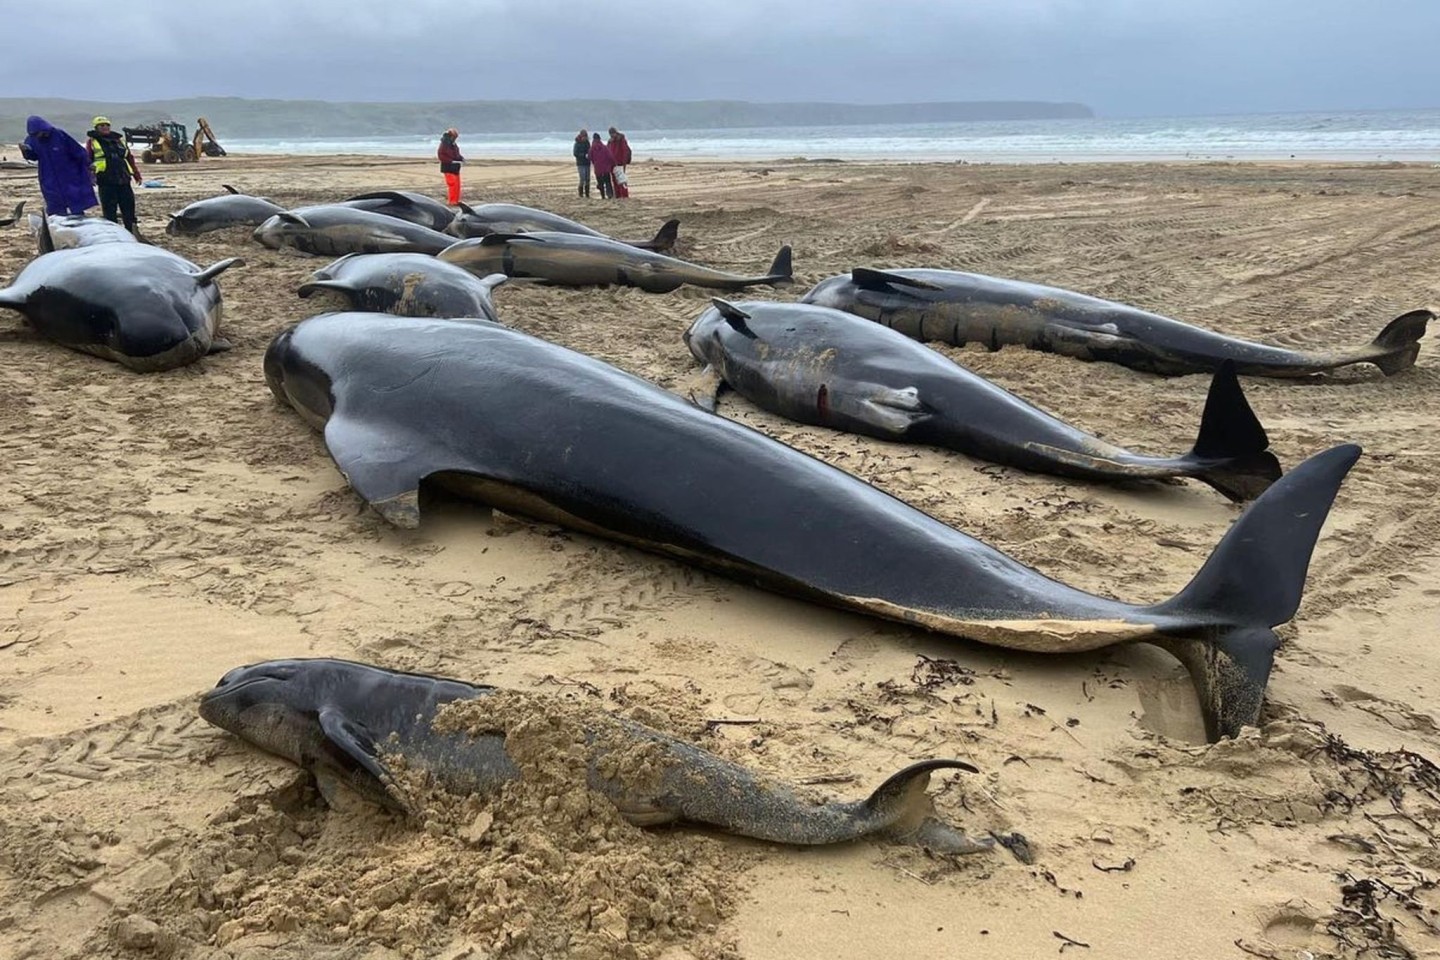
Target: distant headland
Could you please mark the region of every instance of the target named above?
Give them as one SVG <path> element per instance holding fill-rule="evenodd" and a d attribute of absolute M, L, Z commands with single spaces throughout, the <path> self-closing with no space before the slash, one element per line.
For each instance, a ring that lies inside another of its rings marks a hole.
<path fill-rule="evenodd" d="M 1019 101 L 938 102 L 885 104 L 807 103 L 765 103 L 718 100 L 679 101 L 596 100 L 419 102 L 415 103 L 343 102 L 206 97 L 126 103 L 35 98 L 0 98 L 0 144 L 22 139 L 27 115 L 37 114 L 79 136 L 95 115 L 111 116 L 118 125 L 137 125 L 172 119 L 191 125 L 202 115 L 210 121 L 219 139 L 377 137 L 431 134 L 454 125 L 470 133 L 527 133 L 563 131 L 601 122 L 632 130 L 718 129 L 1082 118 L 1095 116 L 1086 104 Z"/>

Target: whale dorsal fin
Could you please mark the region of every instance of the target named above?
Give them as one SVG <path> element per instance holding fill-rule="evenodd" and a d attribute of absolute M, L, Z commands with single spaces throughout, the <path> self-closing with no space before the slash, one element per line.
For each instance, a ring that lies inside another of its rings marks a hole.
<path fill-rule="evenodd" d="M 223 189 L 232 195 L 239 195 L 242 193 L 233 186 L 229 184 L 222 184 Z"/>
<path fill-rule="evenodd" d="M 853 268 L 851 272 L 852 281 L 861 288 L 873 290 L 882 290 L 888 286 L 910 287 L 919 289 L 934 290 L 943 289 L 939 286 L 926 281 L 901 275 L 896 273 L 866 268 Z"/>
<path fill-rule="evenodd" d="M 401 192 L 392 190 L 382 190 L 362 194 L 348 198 L 345 202 L 368 200 L 385 200 L 411 206 L 415 205 L 415 200 Z"/>
<path fill-rule="evenodd" d="M 474 215 L 474 210 L 472 206 L 460 200 L 457 205 L 464 214 L 470 215 Z"/>
<path fill-rule="evenodd" d="M 756 336 L 746 322 L 752 317 L 733 303 L 722 298 L 711 298 L 712 304 L 731 327 L 744 336 L 754 339 Z"/>
<path fill-rule="evenodd" d="M 44 207 L 40 217 L 39 230 L 37 236 L 37 245 L 40 254 L 53 252 L 57 249 L 50 228 L 48 207 Z"/>

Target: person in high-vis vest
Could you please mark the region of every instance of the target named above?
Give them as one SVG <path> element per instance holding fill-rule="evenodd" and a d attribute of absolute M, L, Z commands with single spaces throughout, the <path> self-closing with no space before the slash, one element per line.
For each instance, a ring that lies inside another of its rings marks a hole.
<path fill-rule="evenodd" d="M 112 130 L 108 118 L 99 116 L 94 118 L 92 128 L 88 131 L 87 149 L 104 217 L 113 222 L 123 222 L 126 229 L 137 235 L 135 198 L 131 183 L 140 184 L 143 179 L 132 152 L 121 134 Z"/>

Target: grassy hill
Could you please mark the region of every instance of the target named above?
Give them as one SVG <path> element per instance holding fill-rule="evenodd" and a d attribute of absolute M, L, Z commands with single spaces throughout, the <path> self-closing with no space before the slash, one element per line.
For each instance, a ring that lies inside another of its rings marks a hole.
<path fill-rule="evenodd" d="M 709 129 L 1091 117 L 1094 113 L 1082 104 L 1013 101 L 925 103 L 870 105 L 827 103 L 753 103 L 737 101 L 466 101 L 443 103 L 350 103 L 229 98 L 201 98 L 130 103 L 114 103 L 51 99 L 0 98 L 0 145 L 23 139 L 26 116 L 36 114 L 80 137 L 94 115 L 105 114 L 120 128 L 165 119 L 184 123 L 193 131 L 196 117 L 207 117 L 222 145 L 225 139 L 394 136 L 434 134 L 452 125 L 472 133 L 526 133 L 570 130 L 584 126 L 614 124 L 626 130 L 667 129 Z"/>

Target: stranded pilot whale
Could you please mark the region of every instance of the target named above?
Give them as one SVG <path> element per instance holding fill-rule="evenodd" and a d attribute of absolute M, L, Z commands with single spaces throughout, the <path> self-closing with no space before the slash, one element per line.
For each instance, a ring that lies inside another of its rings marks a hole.
<path fill-rule="evenodd" d="M 558 232 L 614 239 L 585 225 L 548 211 L 514 204 L 496 203 L 471 206 L 461 202 L 457 213 L 445 232 L 461 238 L 478 238 L 494 233 Z M 671 252 L 678 237 L 679 219 L 670 219 L 664 223 L 652 239 L 644 241 L 619 241 L 628 245 L 664 253 Z"/>
<path fill-rule="evenodd" d="M 1110 481 L 1192 475 L 1234 500 L 1249 500 L 1266 490 L 1282 473 L 1264 430 L 1246 400 L 1230 361 L 1223 363 L 1213 378 L 1193 451 L 1178 457 L 1145 457 L 1101 440 L 1035 407 L 915 340 L 846 312 L 813 305 L 754 301 L 732 303 L 716 298 L 683 335 L 692 355 L 706 365 L 710 394 L 692 398 L 713 411 L 716 389 L 726 384 L 757 405 L 792 420 L 894 440 L 948 447 L 975 457 L 1038 472 Z"/>
<path fill-rule="evenodd" d="M 297 292 L 302 299 L 323 291 L 332 291 L 347 299 L 349 309 L 416 317 L 480 317 L 500 323 L 491 295 L 494 288 L 510 280 L 503 273 L 480 278 L 459 267 L 424 254 L 396 253 L 392 254 L 349 254 L 315 271 L 310 280 L 300 285 Z"/>
<path fill-rule="evenodd" d="M 1189 668 L 1211 737 L 1232 735 L 1257 719 L 1279 638 L 1270 628 L 1291 619 L 1298 608 L 1312 552 L 1334 497 L 1361 449 L 1347 444 L 1316 455 L 1275 483 L 1238 519 L 1188 586 L 1167 601 L 1137 605 L 1094 595 L 1053 580 L 863 481 L 600 361 L 488 321 L 408 319 L 382 314 L 341 313 L 310 318 L 274 337 L 263 365 L 271 391 L 324 433 L 325 445 L 352 487 L 386 519 L 405 528 L 419 525 L 418 487 L 427 478 L 495 507 L 664 553 L 771 589 L 993 645 L 1036 652 L 1080 652 L 1138 640 L 1166 648 Z"/>
<path fill-rule="evenodd" d="M 215 337 L 223 300 L 215 280 L 225 269 L 245 262 L 237 258 L 225 259 L 205 269 L 169 251 L 142 243 L 105 243 L 55 251 L 47 218 L 41 217 L 41 255 L 26 265 L 8 288 L 0 289 L 0 306 L 20 312 L 39 334 L 73 349 L 109 359 L 142 373 L 184 366 L 207 354 L 228 348 L 229 344 Z"/>
<path fill-rule="evenodd" d="M 284 212 L 285 208 L 266 198 L 241 193 L 229 184 L 224 184 L 225 194 L 196 201 L 169 216 L 166 233 L 173 236 L 192 236 L 236 226 L 257 226 L 276 214 Z"/>
<path fill-rule="evenodd" d="M 312 772 L 327 799 L 336 799 L 337 785 L 344 784 L 372 802 L 403 813 L 415 813 L 414 804 L 389 767 L 397 756 L 450 793 L 492 793 L 524 773 L 506 753 L 504 729 L 475 733 L 434 721 L 445 705 L 494 697 L 494 702 L 521 695 L 459 681 L 391 671 L 345 660 L 275 660 L 232 669 L 202 699 L 198 711 L 205 720 Z M 974 839 L 936 819 L 925 791 L 931 772 L 948 768 L 978 773 L 974 766 L 959 760 L 924 760 L 895 773 L 864 801 L 815 805 L 717 755 L 632 722 L 595 711 L 585 722 L 583 751 L 589 788 L 607 797 L 625 819 L 641 827 L 682 821 L 772 842 L 806 845 L 839 843 L 870 836 L 887 836 L 944 853 L 972 853 L 992 849 L 992 839 Z M 627 771 L 624 753 L 641 750 L 644 771 Z"/>
<path fill-rule="evenodd" d="M 500 272 L 515 278 L 532 278 L 548 284 L 568 286 L 611 285 L 632 286 L 654 293 L 670 292 L 685 284 L 734 291 L 751 286 L 788 284 L 792 282 L 792 254 L 789 245 L 781 247 L 766 276 L 744 277 L 638 248 L 610 238 L 557 232 L 537 232 L 513 234 L 491 234 L 478 238 L 458 241 L 438 255 L 439 259 L 462 267 L 480 277 Z"/>
<path fill-rule="evenodd" d="M 800 301 L 840 309 L 879 322 L 917 340 L 936 340 L 958 345 L 977 342 L 995 351 L 1008 344 L 1094 361 L 1106 361 L 1163 376 L 1215 371 L 1223 360 L 1233 360 L 1239 374 L 1272 377 L 1299 377 L 1359 363 L 1375 364 L 1386 376 L 1412 367 L 1419 354 L 1419 341 L 1435 314 L 1427 309 L 1412 310 L 1394 319 L 1368 345 L 1331 351 L 1300 351 L 1234 338 L 1130 306 L 1055 287 L 960 272 L 927 269 L 877 270 L 860 268 L 819 282 Z"/>
<path fill-rule="evenodd" d="M 410 222 L 437 231 L 445 231 L 456 215 L 446 204 L 422 194 L 408 191 L 382 190 L 358 195 L 342 200 L 340 205 L 373 212 Z"/>
<path fill-rule="evenodd" d="M 408 252 L 436 254 L 456 242 L 453 237 L 403 219 L 357 207 L 340 204 L 324 204 L 283 211 L 268 218 L 256 228 L 252 237 L 272 250 L 288 245 L 306 254 L 336 257 L 351 253 L 385 253 Z"/>

